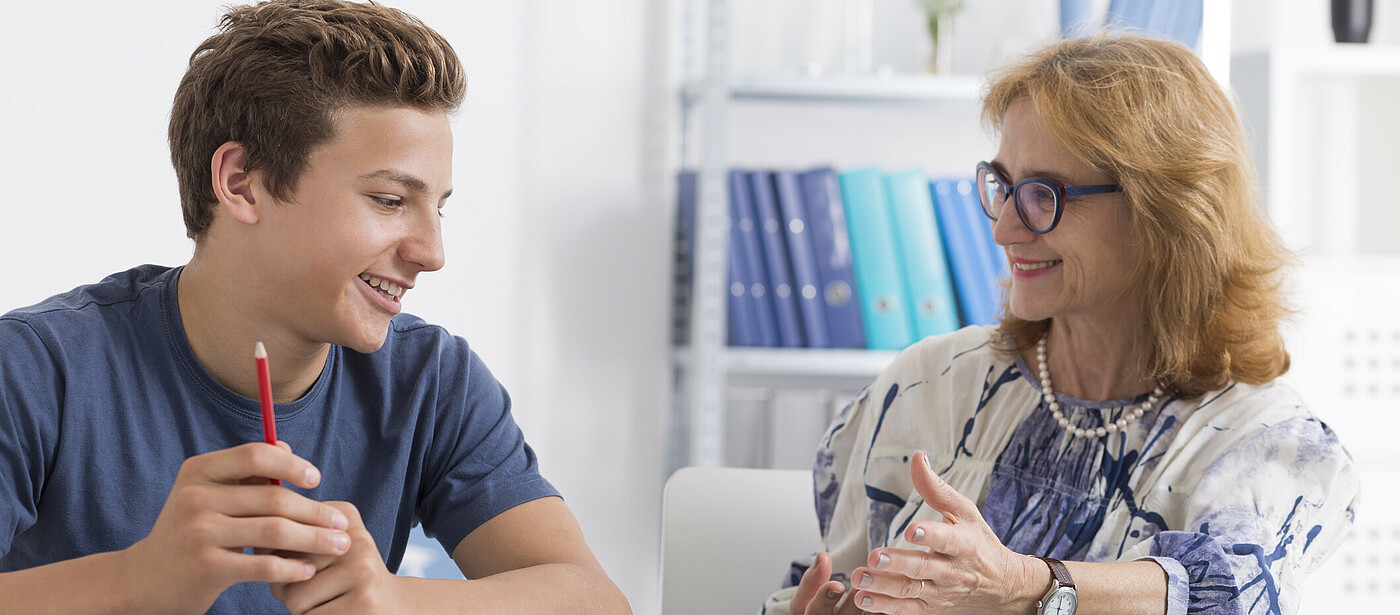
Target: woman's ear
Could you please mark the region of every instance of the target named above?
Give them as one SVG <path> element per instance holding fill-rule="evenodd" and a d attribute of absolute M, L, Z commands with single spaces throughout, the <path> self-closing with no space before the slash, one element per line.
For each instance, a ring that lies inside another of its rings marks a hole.
<path fill-rule="evenodd" d="M 260 220 L 261 204 L 255 196 L 255 174 L 247 169 L 247 152 L 241 143 L 230 141 L 220 146 L 213 155 L 211 161 L 212 188 L 221 208 L 234 220 L 246 224 L 255 224 Z"/>

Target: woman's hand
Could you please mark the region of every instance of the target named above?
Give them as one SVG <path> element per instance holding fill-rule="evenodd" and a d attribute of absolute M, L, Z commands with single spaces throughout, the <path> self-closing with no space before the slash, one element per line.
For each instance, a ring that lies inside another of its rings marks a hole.
<path fill-rule="evenodd" d="M 817 553 L 816 561 L 802 576 L 797 590 L 789 604 L 790 615 L 857 615 L 862 612 L 851 599 L 840 605 L 840 611 L 835 609 L 846 589 L 840 581 L 831 581 L 832 564 L 829 553 Z"/>
<path fill-rule="evenodd" d="M 929 550 L 882 548 L 870 552 L 867 567 L 857 568 L 852 574 L 853 603 L 861 610 L 872 613 L 924 614 L 947 613 L 983 614 L 1034 613 L 1037 601 L 1050 586 L 1049 569 L 1040 562 L 1008 550 L 985 522 L 974 503 L 948 485 L 931 470 L 924 452 L 918 452 L 910 463 L 914 487 L 929 506 L 943 515 L 943 521 L 911 522 L 904 532 L 906 540 Z"/>

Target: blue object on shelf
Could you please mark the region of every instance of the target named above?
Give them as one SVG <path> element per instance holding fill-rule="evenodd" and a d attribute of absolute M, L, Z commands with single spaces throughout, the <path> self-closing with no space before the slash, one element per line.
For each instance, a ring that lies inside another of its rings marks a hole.
<path fill-rule="evenodd" d="M 831 167 L 819 167 L 800 174 L 798 178 L 808 218 L 814 257 L 820 282 L 819 295 L 825 308 L 825 315 L 831 348 L 865 348 L 865 336 L 858 300 L 852 254 L 843 201 L 836 172 Z"/>

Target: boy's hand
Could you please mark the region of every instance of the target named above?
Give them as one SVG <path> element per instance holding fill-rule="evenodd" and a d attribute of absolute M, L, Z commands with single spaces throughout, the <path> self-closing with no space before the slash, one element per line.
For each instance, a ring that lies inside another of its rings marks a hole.
<path fill-rule="evenodd" d="M 171 492 L 149 535 L 124 551 L 130 564 L 128 574 L 138 579 L 134 585 L 151 599 L 150 612 L 203 612 L 232 584 L 249 581 L 280 583 L 304 580 L 315 574 L 315 566 L 308 559 L 279 557 L 270 551 L 286 551 L 329 556 L 344 554 L 350 545 L 347 516 L 332 506 L 317 502 L 287 489 L 266 484 L 271 477 L 302 488 L 314 488 L 320 481 L 319 471 L 307 461 L 294 455 L 285 443 L 278 444 L 252 443 L 189 458 L 181 467 Z M 246 546 L 259 550 L 254 555 L 243 552 Z"/>
<path fill-rule="evenodd" d="M 405 604 L 396 593 L 404 580 L 388 572 L 374 540 L 367 530 L 355 506 L 347 502 L 326 502 L 346 515 L 349 520 L 350 549 L 341 556 L 333 558 L 314 557 L 321 566 L 312 579 L 284 584 L 273 584 L 271 588 L 273 596 L 284 603 L 293 615 L 301 615 L 313 609 L 319 614 L 329 615 L 338 613 L 372 615 L 382 615 Z"/>

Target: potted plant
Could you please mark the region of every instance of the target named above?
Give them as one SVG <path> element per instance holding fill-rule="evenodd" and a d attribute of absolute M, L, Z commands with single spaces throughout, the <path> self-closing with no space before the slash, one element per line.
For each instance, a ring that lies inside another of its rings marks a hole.
<path fill-rule="evenodd" d="M 951 73 L 952 19 L 964 6 L 964 0 L 915 0 L 925 13 L 928 32 L 932 46 L 932 51 L 926 68 L 933 73 Z"/>

